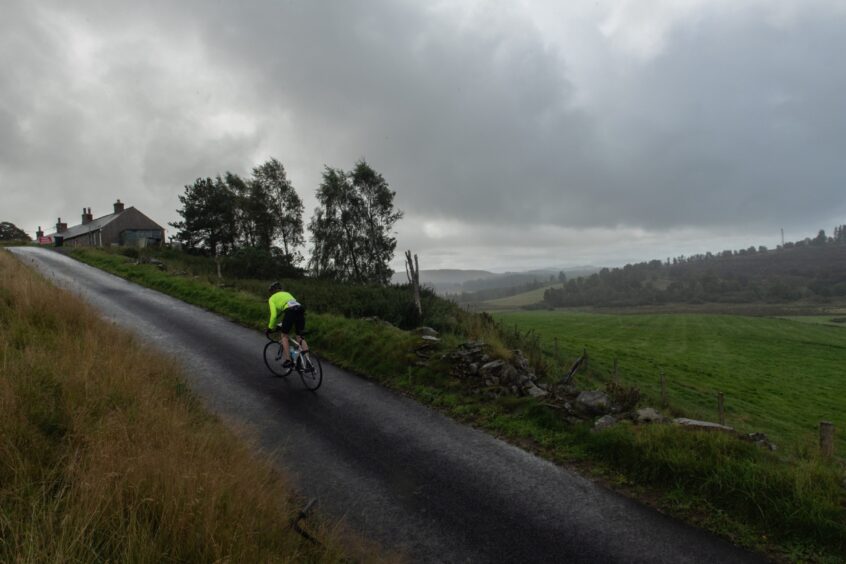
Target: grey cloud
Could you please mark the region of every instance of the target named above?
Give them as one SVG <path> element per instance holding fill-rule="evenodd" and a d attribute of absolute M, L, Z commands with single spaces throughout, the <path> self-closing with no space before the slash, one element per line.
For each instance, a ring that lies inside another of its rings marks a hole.
<path fill-rule="evenodd" d="M 77 209 L 81 192 L 110 200 L 117 189 L 132 190 L 139 200 L 170 221 L 183 186 L 199 176 L 248 171 L 257 155 L 269 151 L 289 167 L 307 201 L 318 185 L 322 164 L 347 168 L 363 156 L 387 177 L 407 215 L 404 237 L 424 248 L 438 242 L 409 231 L 426 218 L 442 218 L 510 234 L 521 232 L 509 226 L 550 225 L 572 228 L 629 226 L 660 232 L 691 225 L 714 231 L 770 228 L 773 223 L 805 229 L 846 210 L 840 192 L 846 179 L 840 162 L 846 146 L 846 114 L 843 99 L 846 75 L 828 55 L 844 51 L 843 14 L 816 3 L 791 24 L 776 28 L 752 10 L 708 11 L 673 30 L 660 54 L 647 61 L 626 58 L 597 36 L 590 47 L 601 65 L 587 105 L 574 101 L 580 86 L 568 72 L 568 52 L 555 49 L 511 3 L 482 4 L 470 17 L 458 18 L 449 3 L 435 10 L 420 2 L 372 0 L 365 2 L 209 2 L 88 3 L 9 3 L 0 31 L 0 64 L 14 70 L 0 77 L 0 181 L 18 186 L 62 186 L 53 205 Z M 104 92 L 79 92 L 62 43 L 44 18 L 46 11 L 63 15 L 105 41 L 100 63 Z M 256 122 L 253 132 L 209 134 L 209 108 L 231 108 Z M 181 67 L 168 59 L 187 56 Z"/>

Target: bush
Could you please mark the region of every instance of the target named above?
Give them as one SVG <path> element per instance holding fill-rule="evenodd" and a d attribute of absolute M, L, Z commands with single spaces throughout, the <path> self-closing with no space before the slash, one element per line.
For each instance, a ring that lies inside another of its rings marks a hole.
<path fill-rule="evenodd" d="M 270 250 L 252 247 L 241 247 L 223 259 L 223 272 L 228 276 L 241 278 L 245 277 L 252 278 L 299 278 L 303 277 L 303 271 L 292 264 L 279 249 L 274 248 Z"/>
<path fill-rule="evenodd" d="M 120 247 L 119 253 L 124 256 L 134 259 L 139 259 L 139 252 L 137 248 L 133 247 Z"/>

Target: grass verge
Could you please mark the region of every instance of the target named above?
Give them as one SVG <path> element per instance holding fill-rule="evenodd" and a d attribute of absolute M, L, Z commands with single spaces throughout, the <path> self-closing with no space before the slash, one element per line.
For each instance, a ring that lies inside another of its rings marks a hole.
<path fill-rule="evenodd" d="M 248 442 L 236 436 L 201 408 L 182 382 L 176 362 L 141 346 L 127 333 L 105 323 L 77 298 L 52 286 L 4 252 L 0 251 L 0 522 L 0 562 L 74 561 L 193 562 L 341 562 L 356 559 L 376 560 L 371 547 L 343 532 L 338 525 L 311 518 L 307 526 L 322 543 L 320 547 L 307 542 L 288 527 L 303 502 L 293 497 L 282 476 L 266 461 L 254 455 Z"/>
<path fill-rule="evenodd" d="M 736 542 L 788 560 L 838 561 L 846 548 L 846 517 L 843 467 L 819 460 L 811 451 L 800 457 L 787 458 L 718 434 L 692 432 L 674 427 L 625 425 L 603 432 L 591 432 L 589 425 L 569 425 L 551 408 L 528 398 L 503 398 L 494 401 L 482 400 L 461 382 L 448 376 L 448 367 L 440 360 L 421 367 L 411 350 L 418 339 L 411 334 L 381 323 L 329 314 L 309 315 L 309 323 L 319 329 L 309 341 L 326 357 L 341 366 L 363 374 L 439 408 L 461 420 L 479 426 L 557 462 L 575 464 L 646 501 L 721 534 Z M 205 279 L 175 276 L 147 265 L 135 265 L 118 256 L 94 251 L 74 251 L 76 258 L 131 280 L 217 312 L 249 327 L 262 328 L 266 316 L 263 296 L 234 288 L 220 288 Z M 448 348 L 469 337 L 485 336 L 485 324 L 480 322 L 476 329 L 471 328 L 466 335 L 443 335 L 443 348 Z"/>

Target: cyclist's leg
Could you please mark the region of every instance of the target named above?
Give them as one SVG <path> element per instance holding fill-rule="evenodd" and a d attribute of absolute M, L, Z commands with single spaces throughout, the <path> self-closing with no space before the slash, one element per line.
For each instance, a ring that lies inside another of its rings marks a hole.
<path fill-rule="evenodd" d="M 296 328 L 298 341 L 302 352 L 305 353 L 309 351 L 308 345 L 305 339 L 300 334 L 305 331 L 305 310 L 302 308 L 298 308 L 294 322 Z"/>
<path fill-rule="evenodd" d="M 283 313 L 283 316 L 280 329 L 281 333 L 280 339 L 283 349 L 283 354 L 284 362 L 286 363 L 290 362 L 289 334 L 291 330 L 294 320 L 290 310 L 286 309 Z"/>

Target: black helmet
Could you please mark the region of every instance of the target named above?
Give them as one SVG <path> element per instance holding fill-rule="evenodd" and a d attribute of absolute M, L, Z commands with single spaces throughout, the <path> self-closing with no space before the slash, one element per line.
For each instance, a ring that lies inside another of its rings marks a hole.
<path fill-rule="evenodd" d="M 282 290 L 282 286 L 280 282 L 276 281 L 275 281 L 269 286 L 268 291 L 272 293 L 273 292 L 281 291 Z"/>

